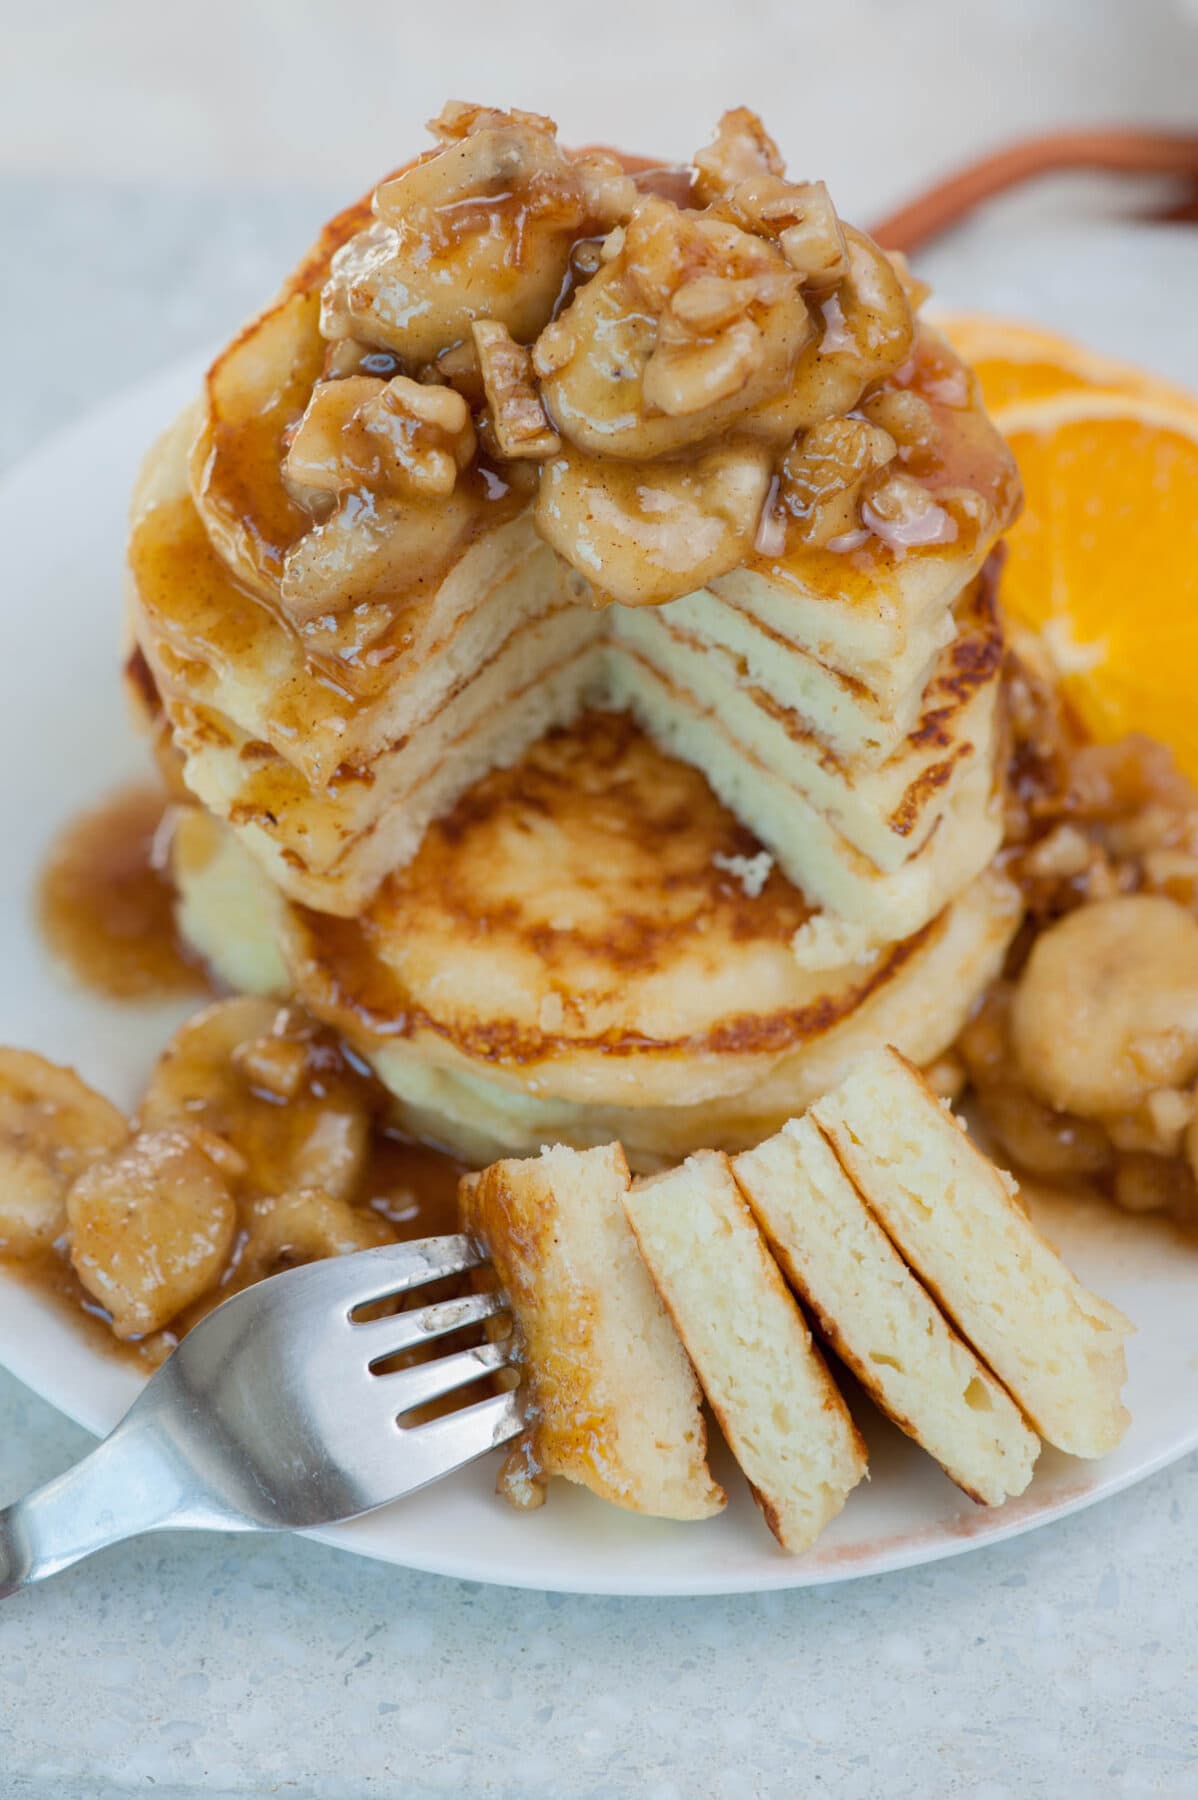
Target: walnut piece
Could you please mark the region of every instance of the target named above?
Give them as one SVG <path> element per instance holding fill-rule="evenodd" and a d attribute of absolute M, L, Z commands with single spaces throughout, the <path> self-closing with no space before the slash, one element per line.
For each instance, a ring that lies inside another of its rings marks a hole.
<path fill-rule="evenodd" d="M 476 320 L 472 329 L 495 438 L 501 455 L 509 459 L 524 458 L 542 460 L 561 450 L 561 439 L 551 427 L 536 389 L 530 351 L 516 344 L 503 324 L 493 320 Z"/>
<path fill-rule="evenodd" d="M 739 107 L 725 112 L 719 120 L 713 142 L 694 156 L 696 197 L 703 206 L 727 197 L 737 183 L 756 175 L 782 176 L 785 167 L 781 154 L 758 116 L 748 108 Z"/>
<path fill-rule="evenodd" d="M 848 274 L 848 250 L 843 229 L 823 181 L 792 183 L 776 175 L 758 174 L 736 183 L 721 210 L 738 223 L 777 243 L 805 286 L 817 290 L 833 287 Z"/>
<path fill-rule="evenodd" d="M 891 434 L 875 425 L 848 418 L 828 420 L 797 436 L 781 465 L 778 498 L 786 511 L 795 521 L 800 539 L 822 548 L 860 527 L 859 500 L 866 479 L 886 466 L 898 449 Z"/>
<path fill-rule="evenodd" d="M 467 402 L 454 389 L 397 376 L 388 381 L 360 375 L 316 384 L 288 448 L 283 465 L 284 478 L 293 494 L 315 511 L 323 499 L 361 488 L 380 495 L 414 498 L 444 497 L 452 492 L 459 472 L 472 459 L 476 440 Z"/>

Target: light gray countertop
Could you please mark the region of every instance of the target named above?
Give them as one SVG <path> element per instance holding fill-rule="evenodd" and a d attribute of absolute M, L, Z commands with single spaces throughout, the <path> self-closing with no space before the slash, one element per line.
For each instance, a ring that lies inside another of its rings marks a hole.
<path fill-rule="evenodd" d="M 168 1536 L 118 1548 L 0 1609 L 0 1796 L 68 1800 L 145 1792 L 156 1796 L 274 1794 L 353 1800 L 358 1796 L 644 1796 L 646 1800 L 829 1794 L 839 1800 L 928 1795 L 1013 1800 L 1034 1796 L 1191 1796 L 1198 1793 L 1198 1458 L 1191 1458 L 1103 1506 L 1028 1537 L 932 1567 L 823 1590 L 704 1601 L 593 1600 L 490 1589 L 374 1566 L 307 1542 Z M 332 201 L 322 193 L 236 197 L 0 181 L 0 235 L 22 255 L 0 290 L 0 330 L 7 348 L 0 454 L 2 464 L 107 393 L 222 334 L 264 294 Z M 85 1435 L 0 1373 L 0 1500 L 57 1471 L 86 1448 Z M 937 259 L 940 282 L 968 300 L 995 291 L 996 275 L 966 238 Z"/>

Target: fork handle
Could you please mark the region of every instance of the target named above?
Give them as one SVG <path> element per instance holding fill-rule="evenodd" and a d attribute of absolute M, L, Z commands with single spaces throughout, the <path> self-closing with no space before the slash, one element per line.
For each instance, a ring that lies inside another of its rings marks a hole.
<path fill-rule="evenodd" d="M 186 1487 L 179 1467 L 160 1438 L 148 1430 L 122 1427 L 67 1471 L 0 1511 L 0 1599 L 120 1540 L 165 1527 L 221 1525 L 226 1528 L 233 1522 L 227 1518 L 211 1518 L 194 1506 L 195 1482 Z"/>

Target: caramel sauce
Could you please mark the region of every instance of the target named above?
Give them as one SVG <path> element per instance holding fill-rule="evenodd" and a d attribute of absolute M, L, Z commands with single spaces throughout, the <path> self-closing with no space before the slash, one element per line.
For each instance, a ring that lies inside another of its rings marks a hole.
<path fill-rule="evenodd" d="M 287 435 L 304 413 L 314 383 L 321 377 L 327 345 L 319 332 L 319 286 L 308 293 L 291 295 L 267 319 L 254 322 L 216 361 L 208 375 L 210 448 L 199 483 L 208 502 L 240 523 L 252 536 L 260 566 L 277 578 L 287 548 L 312 525 L 310 517 L 288 492 L 281 475 Z M 290 335 L 286 376 L 264 396 L 253 378 L 259 358 L 255 340 L 273 324 Z"/>
<path fill-rule="evenodd" d="M 80 985 L 109 998 L 128 1000 L 161 998 L 206 991 L 205 977 L 185 951 L 175 925 L 173 888 L 156 859 L 155 848 L 170 801 L 158 787 L 127 788 L 69 823 L 54 843 L 39 878 L 36 901 L 38 922 L 47 945 Z"/>

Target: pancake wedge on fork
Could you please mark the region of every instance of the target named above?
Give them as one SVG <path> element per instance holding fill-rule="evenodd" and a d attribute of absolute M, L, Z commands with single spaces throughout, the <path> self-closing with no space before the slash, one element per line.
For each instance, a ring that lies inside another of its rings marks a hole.
<path fill-rule="evenodd" d="M 509 1456 L 499 1485 L 516 1505 L 536 1505 L 550 1477 L 564 1476 L 622 1507 L 667 1518 L 698 1520 L 721 1511 L 725 1496 L 706 1465 L 706 1437 L 698 1385 L 672 1323 L 647 1274 L 622 1208 L 630 1176 L 621 1147 L 610 1145 L 580 1153 L 560 1146 L 544 1149 L 536 1159 L 500 1162 L 461 1182 L 462 1223 L 486 1243 L 495 1280 L 509 1299 L 529 1386 L 526 1435 Z"/>

